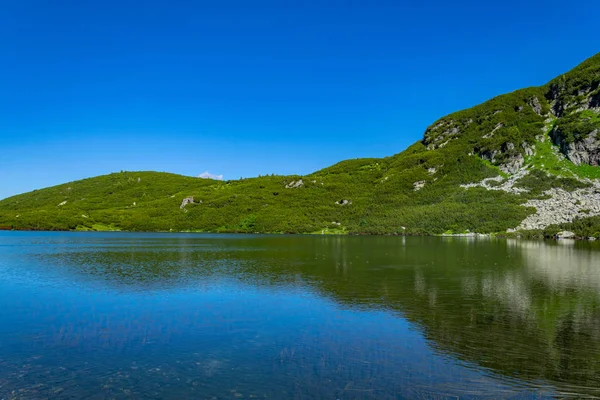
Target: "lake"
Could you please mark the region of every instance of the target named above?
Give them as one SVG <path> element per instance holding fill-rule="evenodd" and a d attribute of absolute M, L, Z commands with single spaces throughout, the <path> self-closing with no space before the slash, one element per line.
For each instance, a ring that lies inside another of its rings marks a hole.
<path fill-rule="evenodd" d="M 283 399 L 430 399 L 512 398 L 520 399 L 600 397 L 600 243 L 430 237 L 379 237 L 89 233 L 0 232 L 0 399 L 187 399 L 233 399 L 260 398 Z"/>

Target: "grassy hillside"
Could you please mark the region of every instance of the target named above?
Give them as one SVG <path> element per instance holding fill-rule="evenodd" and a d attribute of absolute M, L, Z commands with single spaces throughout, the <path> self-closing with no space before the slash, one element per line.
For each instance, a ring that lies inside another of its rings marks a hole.
<path fill-rule="evenodd" d="M 289 183 L 301 179 L 295 176 L 273 176 L 224 182 L 200 179 L 153 172 L 123 172 L 66 184 L 13 197 L 0 203 L 0 225 L 8 225 L 17 229 L 82 229 L 165 230 L 193 230 L 247 232 L 354 233 L 440 233 L 450 229 L 457 230 L 499 231 L 518 224 L 529 212 L 518 205 L 521 201 L 501 192 L 489 192 L 484 189 L 466 191 L 457 185 L 468 177 L 482 178 L 495 175 L 495 170 L 474 157 L 466 157 L 460 168 L 441 176 L 436 183 L 415 192 L 413 182 L 434 179 L 427 172 L 427 166 L 434 161 L 420 143 L 401 155 L 379 160 L 351 160 L 302 178 L 303 185 L 297 188 L 285 188 Z M 182 199 L 193 195 L 195 203 L 180 209 Z"/>
<path fill-rule="evenodd" d="M 600 120 L 600 53 L 545 86 L 525 89 L 497 97 L 476 107 L 451 114 L 437 121 L 427 129 L 423 139 L 402 152 L 391 157 L 348 160 L 306 176 L 270 176 L 222 182 L 155 172 L 122 172 L 69 183 L 16 196 L 0 201 L 0 227 L 7 229 L 101 230 L 112 229 L 138 231 L 209 231 L 232 232 L 395 234 L 438 234 L 446 232 L 503 232 L 518 225 L 536 209 L 523 206 L 527 200 L 543 197 L 546 190 L 556 186 L 570 191 L 591 186 L 589 179 L 600 178 L 600 168 L 594 162 L 595 152 L 584 147 L 594 136 Z M 528 191 L 519 193 L 475 187 L 467 189 L 460 186 L 496 176 L 508 178 L 529 167 L 529 174 L 517 180 L 515 186 Z M 599 216 L 576 220 L 568 226 L 587 236 L 600 235 Z M 195 202 L 181 208 L 182 199 L 193 196 Z"/>

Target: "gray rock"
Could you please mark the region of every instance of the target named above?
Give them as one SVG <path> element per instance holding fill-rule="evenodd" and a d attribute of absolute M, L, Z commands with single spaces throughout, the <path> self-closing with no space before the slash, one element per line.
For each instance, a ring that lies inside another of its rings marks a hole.
<path fill-rule="evenodd" d="M 426 182 L 426 181 L 423 180 L 423 181 L 414 182 L 413 184 L 415 192 L 421 189 L 425 186 Z"/>
<path fill-rule="evenodd" d="M 584 84 L 579 88 L 576 94 L 572 93 L 567 93 L 567 96 L 560 96 L 565 93 L 565 82 L 551 84 L 549 94 L 548 92 L 552 113 L 556 116 L 561 117 L 568 111 L 574 110 L 579 111 L 591 109 L 597 111 L 600 107 L 600 92 L 597 93 L 595 85 Z"/>
<path fill-rule="evenodd" d="M 597 191 L 600 186 L 600 182 L 596 181 L 585 181 L 593 186 L 587 188 L 579 189 L 573 192 L 569 192 L 562 189 L 552 188 L 544 193 L 545 198 L 539 199 L 532 199 L 528 201 L 523 205 L 527 207 L 533 207 L 537 210 L 536 213 L 529 216 L 515 229 L 520 230 L 543 229 L 553 224 L 558 224 L 571 222 L 575 219 L 600 215 L 600 193 Z M 582 209 L 582 205 L 585 205 L 585 209 Z"/>
<path fill-rule="evenodd" d="M 480 157 L 491 162 L 491 163 L 495 163 L 496 159 L 496 157 L 499 153 L 499 151 L 495 150 L 491 150 L 493 151 L 487 151 L 480 154 Z"/>
<path fill-rule="evenodd" d="M 494 177 L 485 179 L 478 183 L 472 183 L 459 185 L 463 188 L 467 189 L 475 187 L 482 187 L 488 190 L 504 191 L 509 193 L 518 194 L 529 191 L 528 190 L 515 186 L 516 182 L 523 177 L 529 174 L 529 170 L 525 168 L 522 168 L 505 180 L 501 175 Z M 496 183 L 493 185 L 490 183 L 492 182 Z"/>
<path fill-rule="evenodd" d="M 532 108 L 535 113 L 539 115 L 542 115 L 542 107 L 537 97 L 534 97 L 530 102 L 529 104 Z"/>
<path fill-rule="evenodd" d="M 482 137 L 487 139 L 488 138 L 492 137 L 496 131 L 497 131 L 503 127 L 504 127 L 504 124 L 502 123 L 498 123 L 493 129 L 490 133 L 483 135 Z"/>
<path fill-rule="evenodd" d="M 289 189 L 290 188 L 298 188 L 304 185 L 302 178 L 297 181 L 293 181 L 286 185 L 285 187 Z"/>
<path fill-rule="evenodd" d="M 336 204 L 341 205 L 349 205 L 353 203 L 351 201 L 346 199 L 343 199 L 337 202 L 336 203 Z"/>
<path fill-rule="evenodd" d="M 506 162 L 499 166 L 502 171 L 508 174 L 516 174 L 521 168 L 524 164 L 524 158 L 522 154 L 518 153 L 517 154 L 509 158 Z M 515 146 L 511 143 L 507 143 L 510 145 Z"/>
<path fill-rule="evenodd" d="M 600 92 L 597 92 L 595 95 L 590 98 L 589 107 L 591 109 L 600 110 Z"/>
<path fill-rule="evenodd" d="M 527 156 L 531 156 L 534 154 L 534 150 L 532 146 L 530 146 L 527 142 L 523 142 L 522 145 L 521 145 L 525 152 L 526 157 Z"/>
<path fill-rule="evenodd" d="M 460 127 L 456 125 L 455 121 L 451 120 L 447 121 L 441 121 L 435 125 L 427 129 L 425 133 L 423 143 L 427 145 L 427 150 L 432 150 L 437 148 L 441 148 L 448 144 L 449 141 L 456 138 L 460 132 Z"/>
<path fill-rule="evenodd" d="M 559 239 L 572 239 L 576 237 L 576 236 L 573 232 L 567 231 L 561 231 L 556 234 L 556 237 Z"/>
<path fill-rule="evenodd" d="M 194 197 L 192 196 L 190 196 L 183 199 L 181 205 L 180 204 L 180 209 L 184 209 L 186 205 L 190 204 L 194 204 Z"/>
<path fill-rule="evenodd" d="M 568 143 L 564 140 L 563 135 L 559 128 L 555 127 L 551 133 L 552 140 L 560 149 L 563 154 L 572 162 L 577 165 L 586 164 L 596 166 L 600 165 L 600 133 L 598 129 L 594 130 L 580 140 Z"/>

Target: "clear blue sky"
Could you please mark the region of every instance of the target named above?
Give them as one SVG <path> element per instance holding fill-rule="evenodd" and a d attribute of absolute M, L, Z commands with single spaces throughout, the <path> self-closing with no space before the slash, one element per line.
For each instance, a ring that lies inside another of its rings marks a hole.
<path fill-rule="evenodd" d="M 120 170 L 157 170 L 196 176 L 206 171 L 233 179 L 271 173 L 305 174 L 347 158 L 382 156 L 398 153 L 420 138 L 425 128 L 439 117 L 517 88 L 542 84 L 600 50 L 598 27 L 600 1 L 413 1 L 263 1 L 193 1 L 67 0 L 51 1 L 0 1 L 0 198 L 38 188 Z"/>

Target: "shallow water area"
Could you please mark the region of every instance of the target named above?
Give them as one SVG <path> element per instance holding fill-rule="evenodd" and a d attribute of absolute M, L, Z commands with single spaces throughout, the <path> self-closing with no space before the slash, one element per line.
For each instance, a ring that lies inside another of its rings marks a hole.
<path fill-rule="evenodd" d="M 231 235 L 187 234 L 0 232 L 0 399 L 66 398 L 150 398 L 161 399 L 202 398 L 396 399 L 405 398 L 563 398 L 600 397 L 600 243 L 553 242 L 463 238 Z"/>

